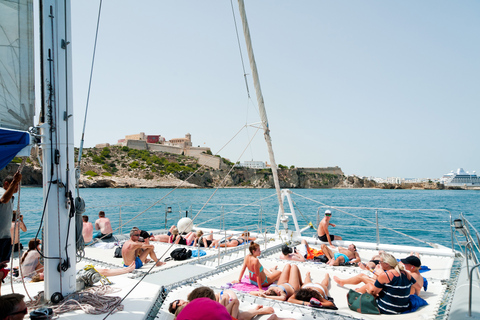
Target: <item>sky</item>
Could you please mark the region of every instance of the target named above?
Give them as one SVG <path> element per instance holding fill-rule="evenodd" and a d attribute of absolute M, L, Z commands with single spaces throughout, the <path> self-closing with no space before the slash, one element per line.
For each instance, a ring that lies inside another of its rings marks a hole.
<path fill-rule="evenodd" d="M 460 167 L 468 171 L 480 170 L 479 126 L 480 110 L 480 1 L 404 1 L 244 0 L 277 164 L 300 167 L 339 166 L 346 175 L 416 178 L 437 178 Z M 126 135 L 142 132 L 163 135 L 167 140 L 191 134 L 193 146 L 205 146 L 233 162 L 250 160 L 270 162 L 262 132 L 249 125 L 259 122 L 255 93 L 236 1 L 233 1 L 242 52 L 239 51 L 231 3 L 227 0 L 151 0 L 137 1 L 103 1 L 85 135 L 85 147 L 91 147 L 101 143 L 115 143 Z M 76 147 L 80 144 L 91 68 L 99 1 L 72 1 L 72 32 L 74 105 Z M 241 57 L 246 68 L 250 99 L 247 94 Z"/>

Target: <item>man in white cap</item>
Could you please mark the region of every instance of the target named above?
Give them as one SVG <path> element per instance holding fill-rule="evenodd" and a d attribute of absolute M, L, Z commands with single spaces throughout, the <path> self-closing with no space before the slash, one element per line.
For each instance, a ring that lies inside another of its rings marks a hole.
<path fill-rule="evenodd" d="M 336 225 L 332 223 L 330 223 L 330 220 L 332 213 L 329 209 L 325 211 L 325 216 L 321 221 L 319 224 L 317 231 L 318 238 L 319 240 L 324 242 L 328 242 L 331 247 L 334 248 L 336 247 L 332 244 L 333 239 L 334 240 L 342 240 L 342 237 L 340 236 L 329 234 L 328 226 L 329 227 L 330 226 L 335 227 Z"/>

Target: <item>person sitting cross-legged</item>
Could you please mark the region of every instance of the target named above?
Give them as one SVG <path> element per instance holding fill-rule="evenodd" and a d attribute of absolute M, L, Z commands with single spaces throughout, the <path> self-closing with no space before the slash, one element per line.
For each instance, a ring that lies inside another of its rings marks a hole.
<path fill-rule="evenodd" d="M 135 226 L 130 232 L 130 239 L 126 241 L 123 245 L 122 250 L 122 256 L 124 260 L 124 267 L 129 267 L 132 262 L 135 262 L 135 269 L 138 269 L 142 267 L 144 263 L 151 261 L 146 257 L 150 256 L 156 263 L 156 266 L 160 266 L 166 264 L 160 261 L 155 254 L 153 245 L 148 244 L 140 242 L 138 240 L 140 236 L 140 230 Z"/>

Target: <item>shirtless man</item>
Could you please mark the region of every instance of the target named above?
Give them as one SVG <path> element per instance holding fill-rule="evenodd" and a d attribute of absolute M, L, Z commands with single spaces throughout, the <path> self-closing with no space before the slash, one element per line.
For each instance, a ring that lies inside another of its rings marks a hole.
<path fill-rule="evenodd" d="M 88 243 L 92 241 L 93 237 L 93 226 L 91 222 L 89 222 L 89 217 L 85 215 L 82 216 L 83 222 L 83 226 L 82 233 L 84 240 L 85 243 Z"/>
<path fill-rule="evenodd" d="M 418 296 L 424 284 L 424 279 L 422 275 L 420 274 L 419 270 L 421 266 L 421 262 L 419 258 L 415 256 L 411 255 L 406 258 L 401 260 L 406 270 L 410 272 L 412 277 L 416 280 L 416 283 L 411 286 L 411 290 L 410 295 L 414 294 Z"/>
<path fill-rule="evenodd" d="M 133 262 L 135 262 L 135 269 L 141 268 L 144 263 L 148 262 L 147 258 L 148 254 L 156 262 L 156 266 L 160 266 L 166 264 L 160 261 L 156 256 L 154 250 L 154 246 L 149 244 L 144 243 L 137 241 L 140 236 L 140 230 L 135 227 L 130 230 L 130 240 L 128 240 L 123 244 L 122 251 L 122 255 L 124 263 L 124 267 L 128 267 Z"/>
<path fill-rule="evenodd" d="M 326 264 L 333 266 L 339 266 L 340 264 L 349 262 L 353 263 L 357 263 L 361 261 L 361 260 L 354 244 L 349 244 L 348 248 L 338 247 L 338 253 L 334 253 L 324 244 L 322 244 L 321 249 L 325 255 L 329 260 Z"/>
<path fill-rule="evenodd" d="M 321 221 L 319 224 L 317 231 L 318 239 L 323 242 L 328 242 L 332 249 L 336 247 L 332 244 L 333 239 L 334 240 L 342 240 L 342 237 L 340 236 L 333 235 L 329 234 L 328 226 L 329 227 L 330 226 L 335 227 L 336 225 L 332 223 L 329 222 L 332 214 L 330 210 L 326 210 L 325 212 L 325 216 Z"/>
<path fill-rule="evenodd" d="M 94 238 L 98 238 L 105 239 L 111 238 L 113 230 L 109 219 L 105 217 L 105 212 L 100 210 L 99 215 L 99 219 L 96 220 L 95 224 L 95 228 L 96 230 L 100 230 L 100 234 L 96 234 Z"/>

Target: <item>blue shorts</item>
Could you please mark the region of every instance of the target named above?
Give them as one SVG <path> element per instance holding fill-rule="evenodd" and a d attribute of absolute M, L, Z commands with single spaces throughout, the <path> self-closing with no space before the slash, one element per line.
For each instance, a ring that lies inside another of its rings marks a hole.
<path fill-rule="evenodd" d="M 0 263 L 5 261 L 9 261 L 11 256 L 11 251 L 12 247 L 11 243 L 11 239 L 10 237 L 8 238 L 0 239 Z"/>
<path fill-rule="evenodd" d="M 338 257 L 343 256 L 344 258 L 344 263 L 350 262 L 349 261 L 348 255 L 347 257 L 345 254 L 339 253 L 334 253 L 334 259 L 336 260 Z"/>
<path fill-rule="evenodd" d="M 143 265 L 143 263 L 139 257 L 136 257 L 135 260 L 135 269 L 138 269 L 142 267 Z M 125 265 L 124 263 L 124 267 L 129 267 L 129 265 Z"/>

